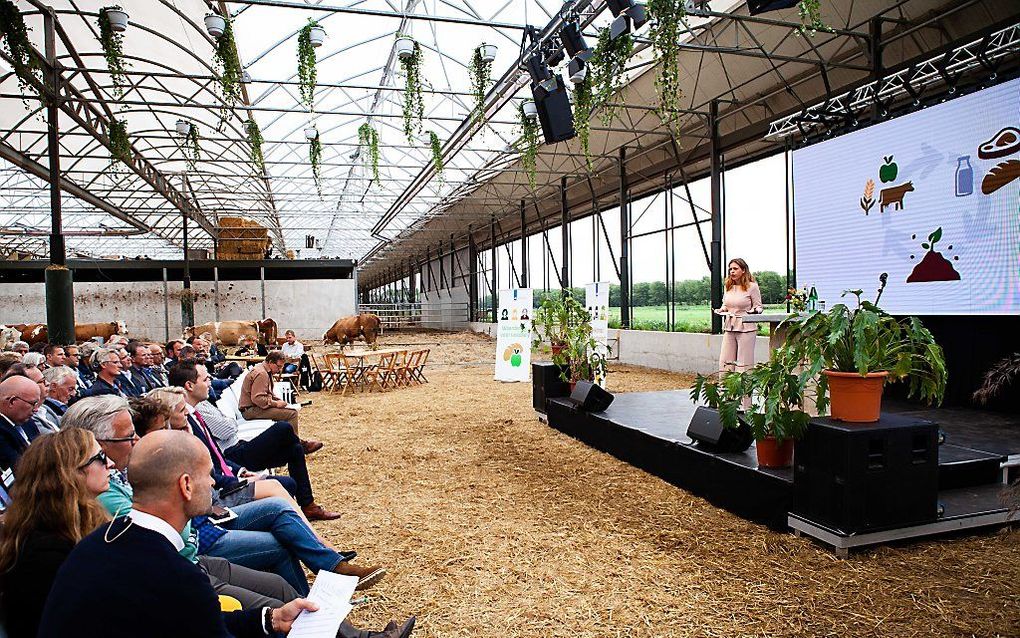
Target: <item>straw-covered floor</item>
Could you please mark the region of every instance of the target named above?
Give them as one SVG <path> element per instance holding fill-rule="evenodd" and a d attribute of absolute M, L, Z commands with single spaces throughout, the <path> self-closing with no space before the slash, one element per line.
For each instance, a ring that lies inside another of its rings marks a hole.
<path fill-rule="evenodd" d="M 390 618 L 418 614 L 417 636 L 423 637 L 792 636 L 1020 636 L 1020 531 L 1008 530 L 885 547 L 841 559 L 813 542 L 751 524 L 644 472 L 594 450 L 538 422 L 531 408 L 531 384 L 505 384 L 492 381 L 493 342 L 474 334 L 387 334 L 383 342 L 433 347 L 427 386 L 343 397 L 320 393 L 302 417 L 303 435 L 318 437 L 328 445 L 310 460 L 318 500 L 345 513 L 340 521 L 315 525 L 340 547 L 359 551 L 358 562 L 385 564 L 391 574 L 369 593 L 373 602 L 355 609 L 351 618 L 359 627 L 379 627 Z M 613 366 L 609 386 L 614 392 L 685 388 L 691 377 L 626 366 Z"/>

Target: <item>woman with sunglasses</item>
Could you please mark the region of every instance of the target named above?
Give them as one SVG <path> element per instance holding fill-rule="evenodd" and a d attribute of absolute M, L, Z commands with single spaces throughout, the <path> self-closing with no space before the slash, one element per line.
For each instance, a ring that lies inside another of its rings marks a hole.
<path fill-rule="evenodd" d="M 81 539 L 107 520 L 108 516 L 95 497 L 109 488 L 109 471 L 113 466 L 90 431 L 74 428 L 37 438 L 19 460 L 16 470 L 17 479 L 11 492 L 12 504 L 5 515 L 0 545 L 0 602 L 9 638 L 35 638 L 46 599 L 59 568 L 73 548 Z"/>

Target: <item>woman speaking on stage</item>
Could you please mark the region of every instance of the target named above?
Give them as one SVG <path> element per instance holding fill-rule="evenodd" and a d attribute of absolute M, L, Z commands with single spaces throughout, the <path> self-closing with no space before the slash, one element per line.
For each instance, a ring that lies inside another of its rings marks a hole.
<path fill-rule="evenodd" d="M 752 368 L 755 364 L 754 353 L 757 323 L 743 323 L 742 316 L 761 313 L 763 309 L 761 293 L 758 286 L 745 261 L 739 257 L 728 261 L 728 276 L 726 280 L 722 307 L 714 311 L 723 316 L 723 338 L 720 356 L 720 371 L 741 371 Z"/>

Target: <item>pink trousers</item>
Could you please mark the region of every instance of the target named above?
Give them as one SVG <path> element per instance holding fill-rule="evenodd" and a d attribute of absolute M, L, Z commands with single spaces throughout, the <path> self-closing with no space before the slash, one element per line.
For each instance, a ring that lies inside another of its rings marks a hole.
<path fill-rule="evenodd" d="M 740 372 L 752 368 L 755 363 L 755 347 L 756 331 L 747 332 L 725 331 L 723 335 L 722 349 L 720 355 L 720 371 L 733 371 Z"/>

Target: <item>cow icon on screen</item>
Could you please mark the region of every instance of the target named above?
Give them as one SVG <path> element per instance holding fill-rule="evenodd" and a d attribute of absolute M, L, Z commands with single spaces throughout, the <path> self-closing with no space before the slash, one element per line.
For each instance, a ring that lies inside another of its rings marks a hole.
<path fill-rule="evenodd" d="M 883 212 L 887 206 L 892 205 L 894 210 L 903 210 L 903 198 L 907 192 L 911 192 L 915 190 L 911 180 L 900 185 L 880 190 L 880 212 Z"/>

